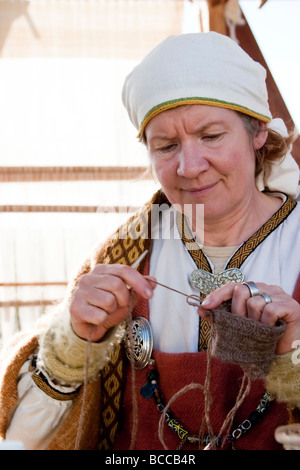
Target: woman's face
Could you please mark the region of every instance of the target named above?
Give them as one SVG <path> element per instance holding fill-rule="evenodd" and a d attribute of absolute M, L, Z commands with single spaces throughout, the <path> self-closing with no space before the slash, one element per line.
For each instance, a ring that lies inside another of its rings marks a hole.
<path fill-rule="evenodd" d="M 249 202 L 250 198 L 257 192 L 255 185 L 255 155 L 254 150 L 262 147 L 267 137 L 267 132 L 263 129 L 251 140 L 238 114 L 228 109 L 202 105 L 182 106 L 160 113 L 151 120 L 145 130 L 149 153 L 155 173 L 167 197 L 172 204 L 178 204 L 183 208 L 184 204 L 204 204 L 205 219 L 213 219 L 222 217 L 244 204 Z"/>

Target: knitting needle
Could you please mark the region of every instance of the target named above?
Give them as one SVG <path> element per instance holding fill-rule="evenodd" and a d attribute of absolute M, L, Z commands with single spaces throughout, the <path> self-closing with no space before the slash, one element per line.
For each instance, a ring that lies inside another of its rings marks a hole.
<path fill-rule="evenodd" d="M 156 283 L 156 284 L 173 291 L 182 295 L 186 297 L 187 298 L 186 300 L 189 305 L 199 307 L 201 306 L 201 300 L 199 296 L 195 295 L 189 295 L 182 292 L 169 286 L 163 284 L 155 280 L 151 279 L 146 279 L 150 282 Z M 194 301 L 196 302 L 191 302 L 191 298 Z"/>
<path fill-rule="evenodd" d="M 201 300 L 199 296 L 195 295 L 189 295 L 182 292 L 173 288 L 163 284 L 155 280 L 146 278 L 148 279 L 147 280 L 168 289 L 180 294 L 186 297 L 187 298 L 186 300 L 189 305 L 198 307 L 201 306 Z M 144 258 L 148 253 L 148 250 L 144 251 L 131 266 L 133 268 L 137 268 L 138 266 Z"/>

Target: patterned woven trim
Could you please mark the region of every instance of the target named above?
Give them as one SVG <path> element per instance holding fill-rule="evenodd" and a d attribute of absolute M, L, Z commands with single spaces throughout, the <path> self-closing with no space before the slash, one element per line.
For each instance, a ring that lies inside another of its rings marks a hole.
<path fill-rule="evenodd" d="M 69 393 L 65 393 L 57 390 L 50 385 L 45 375 L 41 371 L 37 371 L 32 374 L 32 379 L 37 386 L 46 394 L 50 397 L 57 400 L 61 401 L 65 401 L 72 400 L 78 395 L 80 387 L 74 391 Z M 36 357 L 34 356 L 29 366 L 29 371 L 33 371 L 36 370 Z"/>
<path fill-rule="evenodd" d="M 231 268 L 239 268 L 249 255 L 284 221 L 297 205 L 297 202 L 288 195 L 286 200 L 276 213 L 257 231 L 236 251 L 227 264 L 226 269 Z M 177 222 L 179 230 L 182 235 L 182 240 L 185 246 L 189 246 L 188 251 L 199 269 L 203 269 L 209 272 L 212 272 L 208 260 L 195 240 L 188 223 L 183 215 L 177 213 Z M 184 230 L 182 230 L 182 224 L 184 224 Z M 193 245 L 195 249 L 190 249 Z"/>
<path fill-rule="evenodd" d="M 288 196 L 286 200 L 281 207 L 263 226 L 240 247 L 235 253 L 230 260 L 226 267 L 226 269 L 235 267 L 239 268 L 246 259 L 278 226 L 284 221 L 297 205 L 297 202 Z"/>
<path fill-rule="evenodd" d="M 181 238 L 185 246 L 188 247 L 187 250 L 196 264 L 198 269 L 202 269 L 211 273 L 212 272 L 211 267 L 205 255 L 197 243 L 190 229 L 189 225 L 185 216 L 177 211 L 176 216 L 177 225 L 180 235 L 181 233 Z"/>
<path fill-rule="evenodd" d="M 219 107 L 225 108 L 241 112 L 265 122 L 270 122 L 271 119 L 269 117 L 262 114 L 254 111 L 246 107 L 233 103 L 220 100 L 203 97 L 186 97 L 167 101 L 160 104 L 152 108 L 145 116 L 141 124 L 139 132 L 137 137 L 140 138 L 146 126 L 152 118 L 164 111 L 174 108 L 181 105 L 198 104 Z"/>
<path fill-rule="evenodd" d="M 286 200 L 278 211 L 255 233 L 236 251 L 227 264 L 226 269 L 233 268 L 239 268 L 246 259 L 265 239 L 269 235 L 283 222 L 296 206 L 297 202 L 288 196 Z M 188 222 L 182 214 L 177 213 L 177 224 L 179 231 L 182 235 L 182 241 L 188 248 L 189 253 L 197 265 L 198 269 L 202 269 L 212 273 L 210 265 L 206 257 L 196 242 L 191 231 L 190 230 Z M 209 322 L 201 317 L 199 323 L 199 331 L 198 350 L 203 351 L 207 350 L 211 327 Z"/>
<path fill-rule="evenodd" d="M 52 387 L 51 387 L 46 378 L 41 372 L 40 372 L 32 374 L 32 378 L 36 385 L 46 394 L 52 398 L 61 401 L 65 401 L 72 400 L 78 395 L 79 391 L 80 390 L 77 390 L 71 393 L 63 393 L 56 390 Z"/>
<path fill-rule="evenodd" d="M 163 192 L 160 189 L 154 196 L 151 201 L 144 206 L 140 211 L 129 219 L 129 221 L 122 226 L 115 235 L 115 238 L 112 239 L 108 246 L 102 262 L 110 264 L 121 264 L 132 265 L 145 250 L 150 251 L 152 242 L 151 237 L 151 210 L 152 204 L 170 204 Z M 145 259 L 138 268 L 140 272 L 143 270 Z"/>
<path fill-rule="evenodd" d="M 119 344 L 116 348 L 110 362 L 101 372 L 101 393 L 103 405 L 101 411 L 100 436 L 97 448 L 99 450 L 109 450 L 112 446 L 115 440 L 115 438 L 121 424 L 119 420 L 120 412 L 123 401 L 125 382 L 125 354 L 123 344 Z"/>

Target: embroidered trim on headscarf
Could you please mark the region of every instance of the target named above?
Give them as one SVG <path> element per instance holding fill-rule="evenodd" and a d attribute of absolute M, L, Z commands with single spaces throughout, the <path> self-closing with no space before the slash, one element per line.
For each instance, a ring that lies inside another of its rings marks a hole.
<path fill-rule="evenodd" d="M 145 116 L 141 124 L 137 137 L 140 138 L 144 132 L 145 128 L 152 118 L 161 113 L 167 110 L 175 108 L 179 106 L 186 105 L 198 104 L 210 106 L 220 107 L 233 110 L 242 112 L 243 113 L 267 123 L 271 120 L 268 116 L 263 115 L 248 108 L 237 104 L 220 100 L 204 97 L 189 97 L 185 98 L 176 99 L 164 102 L 152 108 Z"/>

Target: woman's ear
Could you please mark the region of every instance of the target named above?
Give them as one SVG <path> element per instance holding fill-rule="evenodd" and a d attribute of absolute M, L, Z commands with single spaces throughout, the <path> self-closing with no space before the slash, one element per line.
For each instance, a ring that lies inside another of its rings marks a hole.
<path fill-rule="evenodd" d="M 254 137 L 253 140 L 254 149 L 257 150 L 261 148 L 262 148 L 266 141 L 268 136 L 267 123 L 260 121 L 259 123 L 259 127 L 258 131 Z"/>

